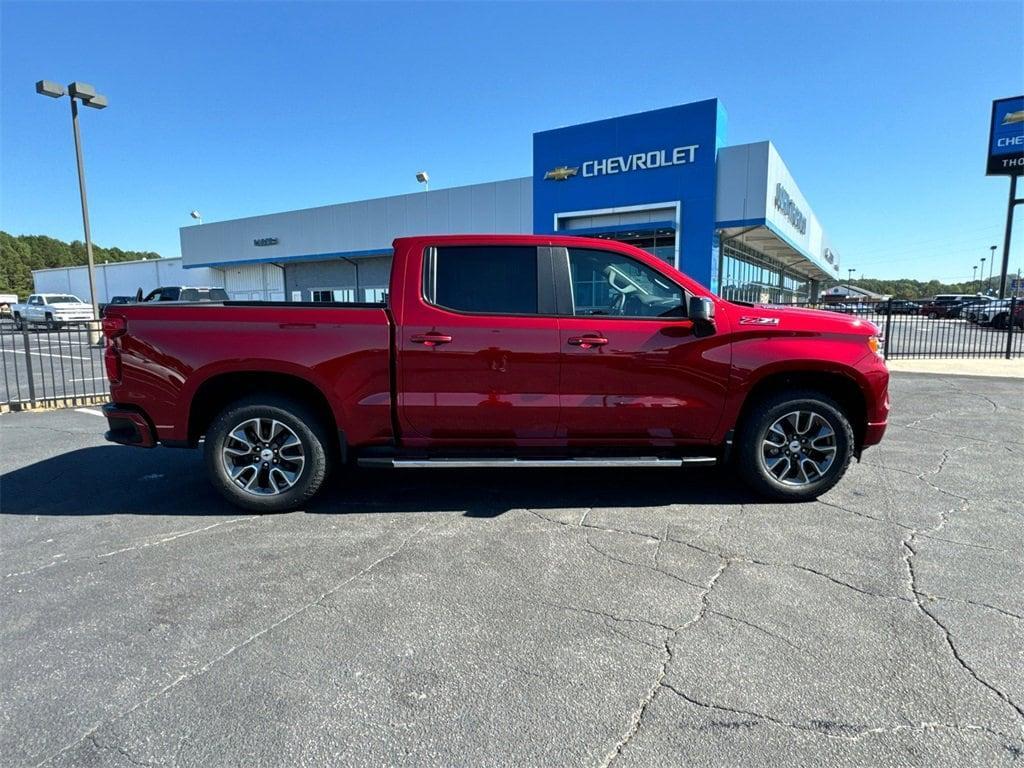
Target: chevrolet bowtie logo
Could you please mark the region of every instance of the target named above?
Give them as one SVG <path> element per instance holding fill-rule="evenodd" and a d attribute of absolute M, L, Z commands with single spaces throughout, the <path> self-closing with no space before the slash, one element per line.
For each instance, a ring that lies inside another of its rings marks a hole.
<path fill-rule="evenodd" d="M 1005 125 L 1024 122 L 1024 110 L 1008 113 L 1004 117 L 1002 124 Z"/>
<path fill-rule="evenodd" d="M 576 176 L 578 172 L 578 167 L 573 167 L 561 166 L 545 173 L 544 178 L 546 180 L 564 181 L 573 176 Z"/>

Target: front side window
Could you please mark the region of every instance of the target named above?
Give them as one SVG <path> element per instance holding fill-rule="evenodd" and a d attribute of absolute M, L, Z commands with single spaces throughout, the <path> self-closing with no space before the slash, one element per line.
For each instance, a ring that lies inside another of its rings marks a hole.
<path fill-rule="evenodd" d="M 489 314 L 538 314 L 537 248 L 533 247 L 505 246 L 451 246 L 433 249 L 433 257 L 428 259 L 425 274 L 425 298 L 430 302 L 444 308 L 463 312 Z"/>
<path fill-rule="evenodd" d="M 605 316 L 634 318 L 643 317 L 686 317 L 684 290 L 653 269 L 624 255 L 608 251 L 570 248 L 568 254 L 573 303 L 573 314 L 577 316 Z"/>

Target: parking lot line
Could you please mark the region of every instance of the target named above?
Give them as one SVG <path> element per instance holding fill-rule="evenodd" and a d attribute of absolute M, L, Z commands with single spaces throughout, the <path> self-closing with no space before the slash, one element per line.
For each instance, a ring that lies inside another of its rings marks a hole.
<path fill-rule="evenodd" d="M 95 358 L 66 354 L 52 354 L 45 352 L 41 352 L 34 350 L 29 350 L 29 354 L 45 357 L 58 358 L 64 357 L 79 360 L 89 360 Z M 25 351 L 21 349 L 12 349 L 5 346 L 1 348 L 4 353 L 25 354 Z"/>

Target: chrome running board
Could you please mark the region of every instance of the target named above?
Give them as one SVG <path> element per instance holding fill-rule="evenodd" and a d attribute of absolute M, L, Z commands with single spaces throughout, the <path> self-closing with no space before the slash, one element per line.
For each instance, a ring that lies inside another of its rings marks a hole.
<path fill-rule="evenodd" d="M 714 466 L 717 462 L 716 457 L 704 456 L 671 458 L 647 457 L 618 457 L 529 459 L 523 458 L 436 458 L 414 459 L 383 457 L 364 457 L 357 460 L 358 465 L 364 467 L 384 467 L 400 469 L 421 469 L 440 468 L 455 469 L 478 468 L 560 468 L 667 467 L 677 468 L 684 466 Z"/>

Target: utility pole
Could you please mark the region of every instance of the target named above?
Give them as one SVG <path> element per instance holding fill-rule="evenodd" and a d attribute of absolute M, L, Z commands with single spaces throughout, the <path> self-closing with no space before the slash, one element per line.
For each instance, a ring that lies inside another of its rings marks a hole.
<path fill-rule="evenodd" d="M 87 271 L 91 303 L 94 321 L 99 319 L 98 301 L 95 288 L 95 268 L 89 218 L 84 163 L 78 117 L 78 99 L 87 106 L 97 109 L 104 109 L 108 104 L 106 97 L 97 93 L 92 85 L 76 81 L 69 84 L 66 91 L 60 84 L 51 81 L 41 80 L 36 83 L 36 93 L 53 98 L 61 98 L 67 93 L 71 103 L 71 113 L 84 233 L 88 267 Z M 100 335 L 98 330 L 92 329 L 90 333 L 90 343 L 94 345 L 99 343 Z"/>

